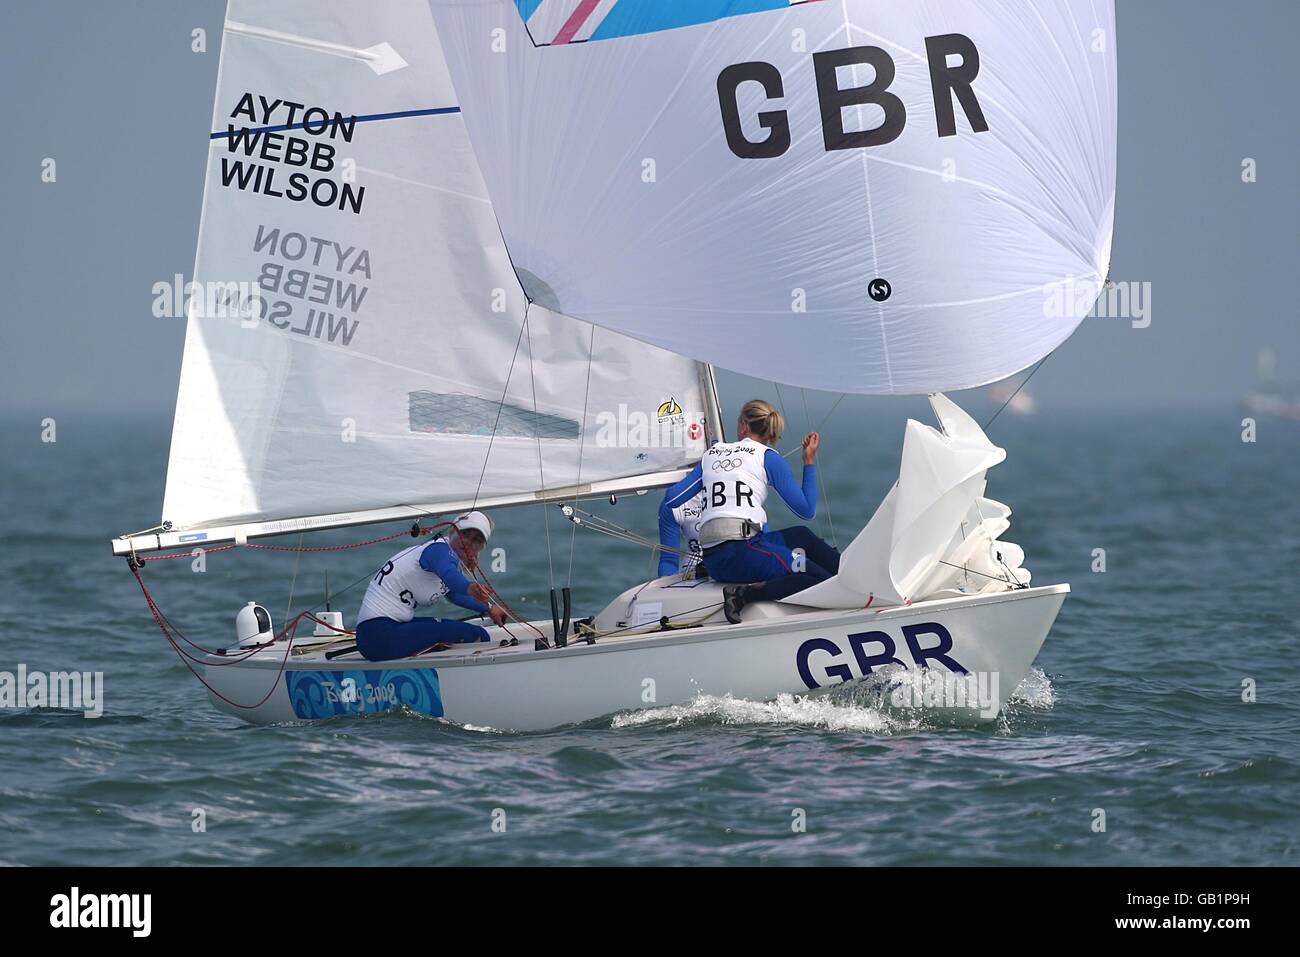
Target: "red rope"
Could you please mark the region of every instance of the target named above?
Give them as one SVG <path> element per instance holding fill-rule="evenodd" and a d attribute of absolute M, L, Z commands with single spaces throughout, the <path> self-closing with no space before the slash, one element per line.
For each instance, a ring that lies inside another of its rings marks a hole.
<path fill-rule="evenodd" d="M 494 598 L 499 605 L 517 622 L 532 630 L 541 638 L 546 641 L 545 636 L 538 628 L 518 614 L 503 598 L 487 578 L 486 574 L 476 560 L 468 564 L 472 579 L 486 591 L 490 598 Z M 514 638 L 513 633 L 503 625 L 503 629 Z"/>
<path fill-rule="evenodd" d="M 235 708 L 243 710 L 252 710 L 262 705 L 274 694 L 284 670 L 292 645 L 292 638 L 286 644 L 285 653 L 275 677 L 267 693 L 259 701 L 252 705 L 243 705 L 233 701 L 219 692 L 198 673 L 190 663 L 189 657 L 179 646 L 172 637 L 157 606 L 144 583 L 136 566 L 131 564 L 131 570 L 160 629 L 189 671 L 210 693 Z M 296 625 L 306 613 L 304 612 L 295 618 L 285 629 L 294 628 L 296 633 Z M 259 645 L 249 651 L 250 656 L 266 645 Z"/>
<path fill-rule="evenodd" d="M 410 530 L 405 530 L 391 535 L 360 542 L 329 546 L 283 546 L 247 543 L 242 547 L 261 550 L 297 552 L 302 553 L 335 551 L 352 549 L 380 543 L 411 535 Z M 193 550 L 146 556 L 135 556 L 140 561 L 152 561 L 192 557 Z M 427 528 L 423 527 L 418 529 L 418 535 L 427 535 L 439 528 L 453 525 L 453 522 L 441 522 Z M 229 544 L 212 548 L 201 548 L 205 555 L 241 547 L 237 544 Z"/>
<path fill-rule="evenodd" d="M 146 556 L 136 555 L 136 560 L 141 562 L 180 558 L 188 558 L 193 557 L 193 551 L 186 551 L 177 553 Z M 238 547 L 234 544 L 230 544 L 213 548 L 201 549 L 205 555 L 228 550 Z"/>
<path fill-rule="evenodd" d="M 211 694 L 236 709 L 253 710 L 265 703 L 275 692 L 286 667 L 298 626 L 304 618 L 341 635 L 354 636 L 356 632 L 340 628 L 306 611 L 299 613 L 271 640 L 245 649 L 234 655 L 221 655 L 192 641 L 166 619 L 152 597 L 139 572 L 140 562 L 192 557 L 192 550 L 162 555 L 132 557 L 136 560 L 128 563 L 155 621 L 166 639 L 190 672 Z M 203 652 L 208 659 L 222 657 L 223 661 L 204 660 L 205 666 L 220 667 L 240 664 L 267 647 L 286 637 L 285 652 L 269 690 L 256 704 L 246 705 L 233 701 L 214 688 L 189 662 L 200 660 L 186 651 L 177 643 L 173 633 L 191 647 Z M 381 543 L 412 534 L 410 530 L 357 543 L 330 546 L 281 546 L 246 544 L 242 547 L 264 550 L 298 552 L 324 552 L 350 549 Z M 501 597 L 475 560 L 469 563 L 472 577 L 515 619 L 545 638 L 539 630 L 516 613 Z M 442 527 L 454 526 L 454 522 L 440 522 L 426 528 L 417 526 L 415 534 L 426 535 Z M 240 546 L 232 544 L 203 550 L 205 554 L 232 549 Z M 514 639 L 513 633 L 503 624 L 502 629 Z"/>

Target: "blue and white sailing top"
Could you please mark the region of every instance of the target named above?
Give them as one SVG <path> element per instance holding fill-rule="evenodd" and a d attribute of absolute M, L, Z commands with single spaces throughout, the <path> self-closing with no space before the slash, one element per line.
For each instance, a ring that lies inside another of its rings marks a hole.
<path fill-rule="evenodd" d="M 702 495 L 703 509 L 696 522 L 696 529 L 714 518 L 741 518 L 767 529 L 767 517 L 764 505 L 769 489 L 773 489 L 797 517 L 807 520 L 815 518 L 817 502 L 816 465 L 804 464 L 801 484 L 796 484 L 791 467 L 777 451 L 750 437 L 733 443 L 717 443 L 705 452 L 701 462 L 673 489 L 681 489 L 675 498 L 685 501 L 696 494 Z M 663 526 L 661 509 L 661 538 Z"/>
<path fill-rule="evenodd" d="M 462 607 L 482 613 L 487 612 L 487 606 L 469 593 L 470 582 L 461 571 L 459 560 L 445 539 L 439 539 L 427 544 L 416 544 L 393 556 L 373 577 L 364 596 L 357 619 L 357 623 L 374 618 L 387 618 L 400 622 L 410 621 L 418 608 L 429 606 L 445 598 Z"/>
<path fill-rule="evenodd" d="M 702 560 L 702 549 L 699 542 L 700 519 L 704 510 L 704 494 L 698 477 L 692 473 L 666 490 L 659 509 L 659 540 L 664 549 L 660 554 L 658 573 L 660 577 L 689 572 Z M 684 545 L 687 554 L 678 556 Z"/>

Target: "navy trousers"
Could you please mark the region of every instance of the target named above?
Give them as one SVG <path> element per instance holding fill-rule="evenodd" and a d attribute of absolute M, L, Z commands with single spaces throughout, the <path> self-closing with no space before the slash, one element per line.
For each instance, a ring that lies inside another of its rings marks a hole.
<path fill-rule="evenodd" d="M 418 617 L 406 622 L 400 622 L 387 618 L 372 618 L 359 623 L 356 629 L 356 643 L 362 656 L 371 661 L 386 661 L 412 656 L 440 642 L 457 643 L 488 641 L 488 635 L 484 628 L 471 622 Z"/>
<path fill-rule="evenodd" d="M 763 583 L 748 589 L 746 600 L 776 600 L 787 597 L 828 578 L 839 571 L 840 552 L 803 525 L 780 530 L 764 532 L 747 540 L 728 542 L 706 550 L 703 561 L 712 579 L 726 583 Z M 795 548 L 803 551 L 802 563 L 793 554 Z"/>

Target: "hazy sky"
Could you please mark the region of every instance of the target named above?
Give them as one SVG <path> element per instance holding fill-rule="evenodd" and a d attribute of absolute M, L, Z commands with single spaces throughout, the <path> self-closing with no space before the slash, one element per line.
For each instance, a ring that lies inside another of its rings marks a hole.
<path fill-rule="evenodd" d="M 41 413 L 83 408 L 171 412 L 183 342 L 183 322 L 151 317 L 152 284 L 192 271 L 223 14 L 224 0 L 101 2 L 62 0 L 8 0 L 0 40 L 0 80 L 6 120 L 0 162 L 0 265 L 3 282 L 3 403 L 6 410 Z M 1297 0 L 1244 0 L 1236 5 L 1197 0 L 1117 0 L 1120 107 L 1118 200 L 1111 278 L 1152 283 L 1150 328 L 1134 329 L 1127 320 L 1089 318 L 1034 379 L 1033 388 L 1044 410 L 1085 405 L 1167 406 L 1230 403 L 1252 384 L 1258 349 L 1269 345 L 1277 352 L 1279 376 L 1300 380 L 1300 335 L 1291 285 L 1298 272 L 1296 163 L 1300 145 L 1292 68 L 1300 15 Z M 208 29 L 208 53 L 191 53 L 191 30 Z M 1258 183 L 1243 184 L 1240 164 L 1248 156 L 1258 163 Z M 41 183 L 41 163 L 48 156 L 57 161 L 57 183 Z M 750 384 L 726 378 L 726 399 L 750 389 Z"/>

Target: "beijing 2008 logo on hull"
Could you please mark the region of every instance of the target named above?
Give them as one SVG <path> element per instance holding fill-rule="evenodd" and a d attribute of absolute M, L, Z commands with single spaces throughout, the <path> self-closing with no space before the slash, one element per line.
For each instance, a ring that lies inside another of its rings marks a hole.
<path fill-rule="evenodd" d="M 285 674 L 285 686 L 295 715 L 301 719 L 318 719 L 350 714 L 368 714 L 405 707 L 418 713 L 440 718 L 444 714 L 438 673 L 433 669 L 398 668 L 394 669 L 359 669 L 332 671 L 288 670 Z"/>
<path fill-rule="evenodd" d="M 739 4 L 733 0 L 595 0 L 513 0 L 535 46 L 549 46 L 641 35 L 710 22 L 726 18 L 814 3 L 822 0 L 748 0 Z"/>

